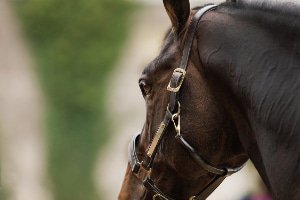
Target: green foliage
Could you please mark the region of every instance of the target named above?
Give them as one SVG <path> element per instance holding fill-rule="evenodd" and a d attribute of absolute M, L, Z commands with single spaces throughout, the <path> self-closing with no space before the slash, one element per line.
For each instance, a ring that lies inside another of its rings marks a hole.
<path fill-rule="evenodd" d="M 55 200 L 91 200 L 98 199 L 92 182 L 92 172 L 99 148 L 107 140 L 108 128 L 105 113 L 104 103 L 106 77 L 112 68 L 117 57 L 122 43 L 127 35 L 128 17 L 133 6 L 121 0 L 72 0 L 67 1 L 55 0 L 29 0 L 25 1 L 19 1 L 15 3 L 18 12 L 26 34 L 31 44 L 38 63 L 37 69 L 44 91 L 48 105 L 47 124 L 48 139 L 49 165 L 48 171 L 53 185 Z"/>
<path fill-rule="evenodd" d="M 1 179 L 0 182 L 0 200 L 4 200 L 9 199 L 8 196 L 8 190 L 7 192 L 6 188 L 4 188 L 1 184 Z"/>
<path fill-rule="evenodd" d="M 117 50 L 126 32 L 126 25 L 125 21 L 128 13 L 128 5 L 120 0 L 115 1 L 107 0 L 103 1 L 95 0 L 86 1 L 82 0 L 63 1 L 57 0 L 32 0 L 24 2 L 21 8 L 21 15 L 28 35 L 33 43 L 40 59 L 40 68 L 42 79 L 50 97 L 55 105 L 63 106 L 78 106 L 82 109 L 86 109 L 93 110 L 97 109 L 95 103 L 95 94 L 99 94 L 96 98 L 101 98 L 101 94 L 95 91 L 107 71 L 110 70 L 115 59 Z M 68 98 L 71 97 L 77 96 L 77 98 Z M 66 84 L 66 79 L 70 81 Z"/>

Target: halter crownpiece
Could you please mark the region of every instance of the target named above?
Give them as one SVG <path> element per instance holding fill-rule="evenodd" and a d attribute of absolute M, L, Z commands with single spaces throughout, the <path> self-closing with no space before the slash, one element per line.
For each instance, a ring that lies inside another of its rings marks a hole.
<path fill-rule="evenodd" d="M 237 168 L 218 168 L 213 166 L 203 159 L 197 152 L 184 138 L 181 134 L 180 119 L 180 109 L 179 94 L 181 87 L 186 75 L 186 71 L 193 42 L 197 27 L 202 16 L 207 12 L 216 8 L 216 5 L 208 5 L 198 10 L 192 20 L 188 29 L 180 67 L 175 69 L 166 90 L 170 92 L 170 100 L 166 110 L 166 113 L 149 146 L 143 159 L 140 161 L 137 154 L 136 149 L 140 138 L 140 134 L 137 134 L 132 140 L 129 146 L 129 161 L 132 172 L 138 176 L 142 168 L 147 175 L 143 183 L 146 188 L 154 193 L 153 200 L 159 199 L 166 200 L 174 200 L 174 199 L 163 193 L 155 184 L 151 177 L 151 170 L 155 156 L 156 156 L 158 148 L 169 124 L 172 120 L 176 133 L 175 139 L 188 151 L 195 162 L 201 167 L 207 171 L 216 175 L 216 177 L 204 188 L 197 194 L 189 198 L 189 200 L 199 200 L 206 199 L 222 182 L 226 177 L 242 169 L 245 164 Z"/>

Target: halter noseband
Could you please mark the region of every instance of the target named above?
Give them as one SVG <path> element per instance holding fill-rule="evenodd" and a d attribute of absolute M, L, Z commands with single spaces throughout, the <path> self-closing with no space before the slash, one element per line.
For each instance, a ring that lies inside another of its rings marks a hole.
<path fill-rule="evenodd" d="M 129 162 L 133 173 L 137 175 L 142 168 L 147 172 L 147 176 L 143 183 L 145 187 L 155 193 L 152 199 L 174 200 L 174 199 L 163 193 L 155 184 L 151 177 L 151 171 L 154 159 L 163 136 L 170 122 L 173 122 L 176 133 L 175 139 L 188 151 L 195 162 L 202 168 L 211 173 L 217 176 L 203 189 L 196 195 L 189 198 L 189 200 L 199 200 L 206 199 L 221 183 L 227 177 L 243 168 L 244 164 L 237 168 L 218 168 L 213 166 L 203 159 L 189 143 L 184 138 L 181 134 L 180 123 L 180 110 L 179 93 L 186 74 L 186 70 L 197 26 L 202 16 L 207 12 L 216 8 L 216 5 L 208 5 L 197 11 L 189 26 L 186 39 L 181 62 L 180 67 L 175 69 L 173 73 L 167 89 L 170 93 L 170 100 L 164 118 L 155 134 L 153 139 L 147 150 L 145 155 L 142 161 L 140 161 L 136 152 L 136 146 L 138 145 L 140 134 L 137 134 L 133 139 L 129 146 Z"/>

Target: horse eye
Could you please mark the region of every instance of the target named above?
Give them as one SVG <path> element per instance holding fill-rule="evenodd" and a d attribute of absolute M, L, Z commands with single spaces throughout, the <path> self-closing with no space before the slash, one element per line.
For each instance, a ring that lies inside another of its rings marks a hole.
<path fill-rule="evenodd" d="M 146 96 L 150 94 L 151 90 L 150 84 L 149 86 L 145 81 L 140 81 L 139 84 L 139 86 L 144 97 L 145 96 Z"/>

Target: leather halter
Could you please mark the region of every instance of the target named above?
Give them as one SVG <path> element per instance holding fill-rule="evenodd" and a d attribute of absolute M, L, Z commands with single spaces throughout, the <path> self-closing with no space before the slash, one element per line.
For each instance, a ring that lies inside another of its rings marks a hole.
<path fill-rule="evenodd" d="M 143 183 L 146 188 L 154 193 L 153 199 L 174 200 L 174 199 L 163 193 L 155 184 L 151 177 L 151 171 L 154 159 L 157 153 L 158 148 L 168 125 L 173 122 L 177 134 L 175 137 L 178 142 L 188 151 L 193 159 L 197 164 L 208 172 L 216 175 L 214 179 L 207 184 L 208 185 L 197 194 L 189 198 L 191 200 L 199 200 L 206 199 L 221 183 L 227 177 L 243 168 L 244 164 L 242 166 L 235 168 L 218 168 L 213 166 L 202 158 L 181 134 L 180 125 L 180 110 L 179 93 L 186 74 L 186 70 L 197 26 L 202 16 L 207 12 L 216 8 L 216 5 L 208 5 L 197 11 L 190 24 L 188 29 L 180 67 L 175 69 L 173 73 L 167 89 L 170 93 L 170 100 L 164 118 L 155 134 L 153 139 L 147 150 L 145 155 L 142 161 L 140 161 L 136 152 L 136 148 L 139 142 L 140 134 L 137 134 L 133 139 L 129 146 L 129 161 L 132 172 L 138 176 L 142 168 L 147 174 L 147 176 Z"/>

